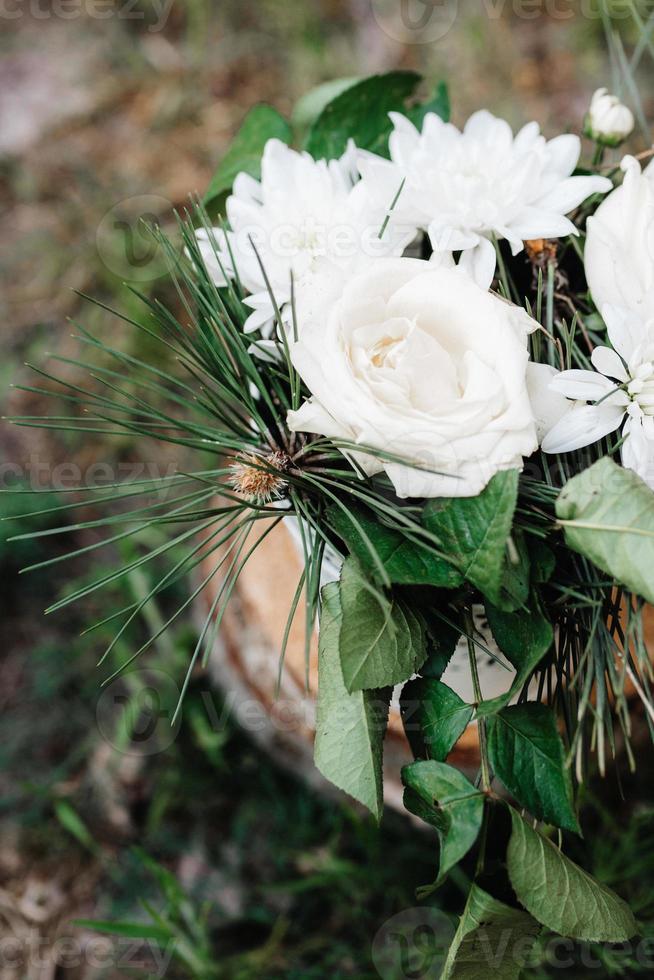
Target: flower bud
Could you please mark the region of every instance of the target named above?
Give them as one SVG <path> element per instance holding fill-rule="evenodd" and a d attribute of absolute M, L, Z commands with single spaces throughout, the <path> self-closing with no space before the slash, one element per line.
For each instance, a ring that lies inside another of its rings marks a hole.
<path fill-rule="evenodd" d="M 591 139 L 606 146 L 615 147 L 621 144 L 632 132 L 635 124 L 634 117 L 630 109 L 626 106 L 615 96 L 610 94 L 606 88 L 600 88 L 594 94 L 586 117 L 584 132 Z"/>

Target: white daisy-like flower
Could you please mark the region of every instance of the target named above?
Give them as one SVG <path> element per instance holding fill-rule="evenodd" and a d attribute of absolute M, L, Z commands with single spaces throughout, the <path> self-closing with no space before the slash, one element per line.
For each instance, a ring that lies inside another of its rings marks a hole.
<path fill-rule="evenodd" d="M 635 310 L 645 320 L 654 316 L 654 162 L 641 171 L 641 164 L 633 156 L 626 156 L 620 165 L 625 175 L 622 184 L 606 197 L 594 215 L 588 218 L 584 260 L 587 281 L 594 301 L 600 311 L 606 304 Z"/>
<path fill-rule="evenodd" d="M 602 176 L 571 176 L 580 158 L 581 142 L 576 135 L 562 135 L 548 141 L 541 135 L 538 123 L 530 122 L 515 137 L 508 123 L 483 110 L 472 115 L 462 131 L 433 113 L 426 115 L 421 133 L 403 114 L 391 113 L 394 128 L 389 140 L 390 161 L 361 150 L 358 161 L 364 184 L 375 201 L 392 210 L 391 220 L 426 231 L 435 251 L 462 251 L 461 263 L 482 287 L 489 287 L 495 271 L 496 257 L 492 239 L 508 239 L 514 255 L 522 249 L 526 240 L 579 234 L 567 215 L 593 193 L 606 193 L 613 184 Z"/>
<path fill-rule="evenodd" d="M 278 140 L 272 139 L 266 143 L 262 159 L 260 182 L 242 172 L 236 178 L 225 208 L 230 229 L 225 234 L 221 229 L 199 230 L 196 236 L 208 271 L 217 285 L 225 285 L 227 277 L 238 278 L 249 295 L 244 301 L 252 310 L 244 327 L 246 334 L 261 330 L 265 337 L 270 335 L 276 303 L 286 324 L 290 325 L 292 288 L 298 312 L 318 303 L 328 303 L 339 291 L 346 278 L 380 255 L 400 255 L 412 236 L 412 229 L 402 236 L 396 224 L 380 235 L 384 221 L 384 208 L 374 205 L 358 178 L 355 164 L 356 148 L 352 142 L 340 160 L 316 161 L 307 152 L 297 152 Z"/>
<path fill-rule="evenodd" d="M 559 373 L 550 383 L 549 389 L 577 402 L 545 436 L 541 448 L 548 453 L 569 452 L 591 444 L 614 432 L 624 424 L 622 431 L 625 440 L 621 450 L 623 465 L 633 470 L 654 489 L 654 319 L 645 320 L 635 312 L 608 305 L 601 310 L 613 348 L 601 346 L 593 350 L 592 361 L 596 371 L 570 370 Z"/>

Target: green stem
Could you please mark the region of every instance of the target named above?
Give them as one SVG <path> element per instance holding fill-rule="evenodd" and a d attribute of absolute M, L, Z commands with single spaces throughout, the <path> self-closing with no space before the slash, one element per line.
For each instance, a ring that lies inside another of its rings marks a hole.
<path fill-rule="evenodd" d="M 484 807 L 482 824 L 479 841 L 479 849 L 477 859 L 475 874 L 475 878 L 478 878 L 482 873 L 484 869 L 487 843 L 491 801 L 487 798 L 484 803 Z"/>
<path fill-rule="evenodd" d="M 475 643 L 473 638 L 474 632 L 474 624 L 470 610 L 465 610 L 464 615 L 464 622 L 467 639 L 468 651 L 475 702 L 477 706 L 483 699 L 480 685 L 476 654 Z M 486 719 L 478 717 L 477 721 L 479 737 L 481 764 L 481 781 L 483 790 L 488 793 L 491 784 L 486 727 Z"/>
<path fill-rule="evenodd" d="M 554 339 L 554 303 L 555 281 L 555 263 L 549 262 L 547 268 L 546 307 L 546 328 L 548 335 L 548 346 L 550 359 L 550 363 L 554 363 L 556 356 L 556 347 Z"/>
<path fill-rule="evenodd" d="M 596 144 L 592 164 L 593 168 L 599 168 L 602 163 L 605 151 L 605 147 L 599 140 Z"/>

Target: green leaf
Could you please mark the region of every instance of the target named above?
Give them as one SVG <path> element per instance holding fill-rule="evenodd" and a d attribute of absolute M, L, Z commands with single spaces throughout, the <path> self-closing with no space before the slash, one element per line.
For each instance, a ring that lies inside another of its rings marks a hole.
<path fill-rule="evenodd" d="M 486 615 L 494 638 L 499 648 L 517 670 L 526 662 L 536 658 L 537 662 L 550 650 L 554 636 L 552 626 L 543 613 L 537 594 L 533 591 L 528 609 L 520 609 L 510 613 L 502 611 L 489 602 L 485 603 Z"/>
<path fill-rule="evenodd" d="M 450 869 L 464 857 L 476 841 L 482 821 L 485 798 L 459 770 L 439 761 L 417 761 L 403 768 L 402 779 L 405 787 L 404 804 L 407 809 L 436 828 L 440 843 L 440 863 L 436 886 L 442 882 Z"/>
<path fill-rule="evenodd" d="M 141 848 L 134 846 L 133 851 L 139 862 L 144 867 L 152 874 L 168 904 L 171 908 L 177 906 L 186 901 L 186 895 L 180 883 L 173 873 L 154 859 Z"/>
<path fill-rule="evenodd" d="M 420 676 L 440 680 L 456 649 L 462 634 L 462 627 L 459 622 L 460 614 L 448 606 L 445 600 L 443 611 L 438 606 L 438 594 L 432 589 L 413 588 L 412 593 L 412 602 L 414 610 L 424 619 L 427 639 L 427 657 L 420 669 Z"/>
<path fill-rule="evenodd" d="M 507 692 L 493 699 L 484 701 L 478 706 L 477 713 L 480 717 L 494 714 L 504 708 L 514 697 L 518 696 L 543 658 L 550 650 L 553 640 L 553 628 L 544 615 L 536 591 L 531 596 L 529 607 L 525 610 L 518 610 L 508 614 L 498 609 L 488 602 L 484 605 L 494 638 L 500 649 L 515 667 L 517 672 Z"/>
<path fill-rule="evenodd" d="M 424 662 L 427 653 L 425 629 L 422 619 L 415 615 L 407 604 L 394 597 L 389 598 L 369 582 L 354 558 L 348 558 L 343 564 L 340 581 L 341 624 L 339 646 L 343 678 L 348 692 L 393 686 L 410 678 Z"/>
<path fill-rule="evenodd" d="M 204 205 L 208 208 L 227 192 L 231 190 L 234 180 L 238 173 L 244 172 L 256 178 L 260 178 L 261 168 L 261 159 L 266 142 L 272 138 L 276 138 L 287 144 L 291 142 L 292 134 L 289 124 L 274 108 L 265 104 L 261 104 L 253 107 L 248 113 L 218 167 L 203 198 Z"/>
<path fill-rule="evenodd" d="M 627 904 L 611 890 L 598 882 L 564 855 L 553 843 L 534 830 L 511 808 L 512 830 L 507 855 L 509 878 L 519 900 L 532 916 L 548 928 L 563 936 L 594 942 L 623 942 L 634 936 L 638 931 L 635 919 Z"/>
<path fill-rule="evenodd" d="M 368 808 L 379 821 L 383 807 L 382 746 L 386 727 L 390 691 L 377 691 L 348 693 L 343 680 L 339 658 L 339 638 L 341 619 L 338 583 L 332 583 L 323 589 L 319 644 L 319 683 L 314 758 L 317 769 L 335 785 Z"/>
<path fill-rule="evenodd" d="M 428 585 L 450 589 L 460 586 L 464 578 L 447 562 L 428 547 L 410 540 L 401 532 L 382 526 L 374 517 L 369 509 L 348 505 L 348 513 L 333 504 L 327 508 L 327 523 L 345 542 L 349 550 L 359 561 L 366 574 L 375 577 L 379 575 L 378 565 L 370 550 L 372 546 L 391 583 L 409 585 Z"/>
<path fill-rule="evenodd" d="M 329 103 L 320 114 L 309 132 L 306 147 L 315 159 L 330 159 L 341 156 L 344 152 L 349 138 L 353 138 L 357 146 L 387 156 L 388 137 L 392 128 L 388 113 L 392 111 L 404 111 L 406 99 L 414 92 L 421 80 L 418 74 L 408 71 L 396 71 L 370 77 L 349 88 Z"/>
<path fill-rule="evenodd" d="M 567 483 L 556 502 L 556 513 L 564 527 L 566 541 L 569 546 L 589 559 L 618 582 L 649 602 L 654 604 L 654 493 L 635 473 L 618 465 L 606 456 Z"/>
<path fill-rule="evenodd" d="M 478 717 L 485 717 L 495 714 L 506 706 L 516 697 L 520 694 L 543 658 L 543 654 L 539 648 L 533 648 L 517 671 L 509 688 L 505 693 L 488 700 L 483 701 L 477 706 L 476 713 Z"/>
<path fill-rule="evenodd" d="M 100 849 L 98 844 L 89 829 L 75 810 L 67 800 L 59 800 L 54 803 L 55 814 L 60 823 L 76 840 L 90 851 L 96 852 Z"/>
<path fill-rule="evenodd" d="M 436 86 L 430 98 L 425 102 L 417 105 L 408 110 L 406 114 L 418 129 L 421 131 L 425 116 L 429 113 L 435 113 L 446 122 L 450 119 L 451 111 L 449 93 L 447 84 L 442 80 Z"/>
<path fill-rule="evenodd" d="M 503 578 L 508 542 L 517 500 L 518 470 L 510 470 L 496 474 L 479 496 L 468 498 L 434 499 L 427 504 L 423 513 L 423 523 L 440 542 L 444 553 L 456 556 L 458 568 L 466 579 L 498 606 L 503 602 Z"/>
<path fill-rule="evenodd" d="M 360 77 L 349 77 L 329 80 L 315 87 L 303 95 L 296 104 L 292 112 L 291 121 L 292 125 L 298 129 L 304 130 L 312 125 L 327 105 L 337 97 L 362 80 Z"/>
<path fill-rule="evenodd" d="M 564 747 L 558 731 L 553 710 L 538 701 L 506 707 L 488 720 L 488 746 L 492 768 L 507 789 L 519 803 L 540 820 L 564 829 L 581 832 L 574 810 L 571 776 L 565 765 Z"/>
<path fill-rule="evenodd" d="M 167 943 L 173 934 L 170 930 L 157 925 L 144 923 L 117 922 L 98 920 L 79 919 L 72 922 L 74 926 L 107 934 L 120 936 L 135 939 L 153 940 L 162 943 Z"/>
<path fill-rule="evenodd" d="M 542 928 L 530 915 L 522 910 L 513 908 L 495 899 L 477 885 L 473 884 L 442 972 L 442 980 L 488 980 L 489 976 L 496 976 L 502 980 L 518 980 L 528 958 L 530 947 L 529 939 L 535 939 Z M 521 955 L 515 956 L 518 948 Z"/>
<path fill-rule="evenodd" d="M 556 567 L 556 559 L 554 553 L 551 548 L 538 538 L 532 537 L 530 540 L 529 549 L 531 557 L 532 573 L 532 578 L 535 583 L 547 583 L 551 579 Z"/>
<path fill-rule="evenodd" d="M 521 608 L 525 605 L 529 597 L 531 572 L 530 563 L 530 555 L 524 534 L 514 529 L 508 544 L 502 574 L 499 601 L 503 610 L 512 612 Z"/>
<path fill-rule="evenodd" d="M 439 681 L 426 678 L 421 678 L 408 682 L 403 689 L 401 697 L 401 706 L 404 728 L 415 755 L 443 762 L 471 720 L 473 713 L 473 707 L 465 703 L 451 688 Z"/>

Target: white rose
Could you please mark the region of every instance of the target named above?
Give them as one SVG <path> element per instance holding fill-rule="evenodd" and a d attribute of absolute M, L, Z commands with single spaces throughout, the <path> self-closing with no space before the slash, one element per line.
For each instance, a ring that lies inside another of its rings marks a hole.
<path fill-rule="evenodd" d="M 584 258 L 587 281 L 594 301 L 600 312 L 607 305 L 633 310 L 646 320 L 654 316 L 654 168 L 651 164 L 643 173 L 634 157 L 626 157 L 621 164 L 625 174 L 623 184 L 608 195 L 587 223 L 587 236 Z"/>
<path fill-rule="evenodd" d="M 635 124 L 634 116 L 629 108 L 620 102 L 616 96 L 609 94 L 607 88 L 600 88 L 594 93 L 586 120 L 585 132 L 591 139 L 609 146 L 617 146 L 625 140 L 633 131 Z"/>
<path fill-rule="evenodd" d="M 287 416 L 291 430 L 320 434 L 397 456 L 401 461 L 384 459 L 366 452 L 350 453 L 369 475 L 386 471 L 399 497 L 475 496 L 497 471 L 519 467 L 537 447 L 536 431 L 526 384 L 527 334 L 537 326 L 524 311 L 481 289 L 460 270 L 440 267 L 418 259 L 384 259 L 349 281 L 341 297 L 323 317 L 304 323 L 299 341 L 292 346 L 292 359 L 313 397 Z"/>

